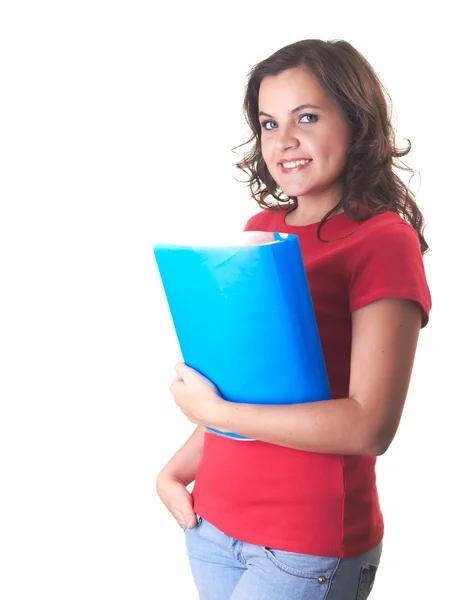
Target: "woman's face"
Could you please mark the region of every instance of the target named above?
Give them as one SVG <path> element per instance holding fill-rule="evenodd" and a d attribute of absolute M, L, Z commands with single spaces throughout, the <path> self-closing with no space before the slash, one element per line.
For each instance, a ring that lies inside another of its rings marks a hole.
<path fill-rule="evenodd" d="M 335 104 L 324 91 L 313 74 L 306 68 L 287 69 L 277 76 L 267 76 L 262 80 L 259 91 L 259 119 L 261 127 L 261 149 L 264 160 L 272 177 L 287 196 L 316 198 L 334 189 L 338 194 L 341 189 L 340 177 L 346 164 L 350 140 L 350 129 Z"/>

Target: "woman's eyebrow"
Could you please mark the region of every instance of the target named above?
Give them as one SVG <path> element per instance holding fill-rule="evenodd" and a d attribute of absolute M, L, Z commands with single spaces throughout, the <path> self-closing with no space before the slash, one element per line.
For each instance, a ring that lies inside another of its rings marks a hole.
<path fill-rule="evenodd" d="M 303 104 L 295 108 L 290 111 L 290 114 L 293 114 L 301 110 L 306 108 L 310 108 L 319 110 L 323 110 L 321 108 L 315 105 L 309 104 Z M 258 116 L 266 116 L 272 118 L 273 118 L 273 116 L 269 114 L 262 111 L 258 112 Z"/>

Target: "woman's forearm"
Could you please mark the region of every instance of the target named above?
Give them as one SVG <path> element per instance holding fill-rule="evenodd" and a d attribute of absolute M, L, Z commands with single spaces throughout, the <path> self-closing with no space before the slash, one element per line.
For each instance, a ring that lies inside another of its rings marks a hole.
<path fill-rule="evenodd" d="M 176 478 L 182 482 L 187 486 L 194 481 L 198 465 L 202 454 L 205 431 L 204 427 L 198 426 L 186 442 L 173 456 L 159 474 L 159 477 L 167 476 Z"/>
<path fill-rule="evenodd" d="M 369 416 L 360 403 L 352 398 L 343 398 L 309 403 L 285 405 L 246 404 L 225 402 L 225 408 L 218 420 L 212 427 L 221 431 L 231 432 L 258 440 L 295 449 L 333 454 L 360 455 L 377 455 L 385 452 L 381 440 L 369 422 Z"/>

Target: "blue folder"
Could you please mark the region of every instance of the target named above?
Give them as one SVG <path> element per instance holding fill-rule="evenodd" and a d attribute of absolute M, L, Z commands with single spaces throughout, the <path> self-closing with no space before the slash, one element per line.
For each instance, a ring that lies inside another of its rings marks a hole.
<path fill-rule="evenodd" d="M 248 245 L 207 247 L 160 244 L 154 245 L 154 253 L 180 347 L 185 363 L 198 371 L 214 383 L 224 399 L 234 402 L 269 404 L 290 404 L 330 399 L 331 394 L 311 297 L 299 243 L 298 237 L 290 234 L 270 233 L 268 243 Z M 234 433 L 227 433 L 209 429 L 215 433 L 240 440 L 251 440 Z"/>

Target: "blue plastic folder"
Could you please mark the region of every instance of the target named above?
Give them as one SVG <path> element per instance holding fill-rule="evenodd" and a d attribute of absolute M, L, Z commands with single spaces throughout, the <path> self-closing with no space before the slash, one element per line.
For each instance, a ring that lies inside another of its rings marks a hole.
<path fill-rule="evenodd" d="M 255 232 L 261 239 L 261 243 L 232 246 L 187 246 L 167 244 L 155 244 L 154 253 L 181 350 L 185 363 L 201 373 L 215 384 L 224 399 L 234 402 L 269 404 L 290 404 L 330 399 L 331 394 L 308 283 L 297 236 L 289 234 Z M 233 433 L 225 433 L 210 429 L 215 433 L 242 440 L 251 440 Z"/>

